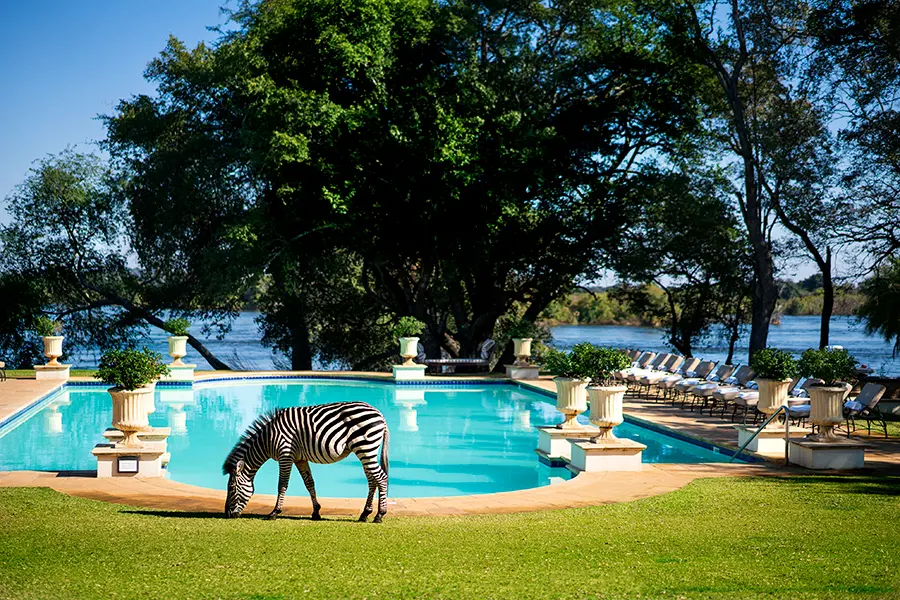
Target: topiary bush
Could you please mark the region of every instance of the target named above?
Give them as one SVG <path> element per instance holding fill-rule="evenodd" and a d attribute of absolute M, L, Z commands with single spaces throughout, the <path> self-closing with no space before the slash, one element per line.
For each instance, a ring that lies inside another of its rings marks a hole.
<path fill-rule="evenodd" d="M 595 347 L 588 342 L 576 344 L 569 353 L 552 348 L 548 349 L 543 358 L 543 367 L 552 374 L 560 377 L 584 380 L 589 380 L 594 369 L 592 365 Z"/>
<path fill-rule="evenodd" d="M 857 375 L 856 367 L 857 363 L 856 359 L 850 355 L 846 349 L 807 349 L 802 355 L 798 367 L 801 375 L 821 379 L 828 385 L 855 379 Z"/>
<path fill-rule="evenodd" d="M 139 350 L 133 348 L 109 350 L 101 356 L 97 376 L 100 380 L 109 385 L 127 390 L 135 390 L 169 373 L 169 369 L 163 364 L 161 355 L 146 348 Z"/>
<path fill-rule="evenodd" d="M 589 363 L 591 370 L 589 374 L 593 385 L 602 386 L 609 386 L 614 384 L 613 375 L 614 372 L 628 368 L 631 364 L 631 360 L 622 352 L 616 349 L 608 347 L 599 347 L 595 346 L 590 355 L 589 359 Z"/>
<path fill-rule="evenodd" d="M 783 350 L 772 348 L 766 348 L 756 352 L 751 361 L 751 367 L 758 378 L 765 379 L 781 380 L 792 379 L 798 375 L 798 365 L 791 353 Z"/>
<path fill-rule="evenodd" d="M 188 336 L 189 334 L 190 323 L 186 318 L 178 318 L 170 319 L 164 323 L 164 329 L 174 336 Z"/>
<path fill-rule="evenodd" d="M 34 319 L 32 328 L 39 336 L 43 337 L 56 336 L 60 334 L 62 330 L 62 324 L 59 320 L 54 320 L 44 315 L 40 315 Z"/>
<path fill-rule="evenodd" d="M 407 337 L 417 337 L 424 331 L 425 327 L 424 323 L 411 316 L 403 316 L 398 322 L 393 331 L 394 336 L 398 338 Z"/>

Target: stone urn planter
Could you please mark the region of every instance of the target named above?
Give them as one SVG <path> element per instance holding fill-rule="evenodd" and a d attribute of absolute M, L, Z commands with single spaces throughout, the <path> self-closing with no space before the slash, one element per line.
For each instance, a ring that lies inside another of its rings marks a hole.
<path fill-rule="evenodd" d="M 172 365 L 182 365 L 184 364 L 182 360 L 186 355 L 186 345 L 188 338 L 187 336 L 171 336 L 168 338 L 169 356 L 173 358 Z"/>
<path fill-rule="evenodd" d="M 587 410 L 587 397 L 586 388 L 590 382 L 590 378 L 578 379 L 562 377 L 558 377 L 554 379 L 557 389 L 557 408 L 566 419 L 555 427 L 562 429 L 572 429 L 581 427 L 576 420 L 577 415 Z"/>
<path fill-rule="evenodd" d="M 48 365 L 59 365 L 58 360 L 62 355 L 62 343 L 65 336 L 45 336 L 42 338 L 44 346 L 44 356 L 49 359 Z"/>
<path fill-rule="evenodd" d="M 624 422 L 623 409 L 623 399 L 628 387 L 624 384 L 614 386 L 587 386 L 587 394 L 590 399 L 590 421 L 600 429 L 599 434 L 590 441 L 594 442 L 617 439 L 613 432 L 613 428 Z"/>
<path fill-rule="evenodd" d="M 808 435 L 807 439 L 814 441 L 835 441 L 839 439 L 834 432 L 834 427 L 840 425 L 843 420 L 843 408 L 844 398 L 849 388 L 849 384 L 836 384 L 834 385 L 812 385 L 807 388 L 810 398 L 810 412 L 809 421 L 814 425 L 818 426 L 819 430 L 817 433 Z"/>
<path fill-rule="evenodd" d="M 418 352 L 417 346 L 420 338 L 416 337 L 399 337 L 400 351 L 400 356 L 405 359 L 402 364 L 406 366 L 414 365 L 413 359 L 417 356 Z"/>
<path fill-rule="evenodd" d="M 514 346 L 514 355 L 516 359 L 513 366 L 527 366 L 529 357 L 531 356 L 531 344 L 534 338 L 514 338 L 512 339 Z"/>
<path fill-rule="evenodd" d="M 125 390 L 119 387 L 108 388 L 109 392 L 112 398 L 113 410 L 112 426 L 125 434 L 123 445 L 127 447 L 143 447 L 137 436 L 137 432 L 149 430 L 148 416 L 152 411 L 147 409 L 153 406 L 154 384 L 149 384 L 134 390 Z"/>
<path fill-rule="evenodd" d="M 760 378 L 755 381 L 757 381 L 759 393 L 757 409 L 768 417 L 775 413 L 781 406 L 787 403 L 788 395 L 788 390 L 793 379 L 785 379 L 781 380 Z"/>

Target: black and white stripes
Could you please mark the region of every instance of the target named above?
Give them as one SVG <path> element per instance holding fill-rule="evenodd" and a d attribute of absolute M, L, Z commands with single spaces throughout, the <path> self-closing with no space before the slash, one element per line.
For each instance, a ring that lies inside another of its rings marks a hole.
<path fill-rule="evenodd" d="M 320 505 L 317 500 L 309 463 L 333 464 L 354 452 L 362 464 L 369 484 L 368 499 L 359 520 L 365 521 L 372 511 L 375 491 L 378 490 L 379 504 L 374 522 L 380 522 L 386 513 L 388 477 L 389 433 L 384 417 L 377 409 L 363 402 L 349 402 L 279 409 L 258 417 L 234 447 L 224 463 L 223 472 L 229 476 L 225 513 L 227 517 L 238 517 L 244 509 L 254 491 L 254 477 L 261 466 L 270 458 L 279 462 L 278 496 L 274 510 L 268 516 L 273 519 L 281 512 L 292 466 L 296 466 L 309 492 L 313 507 L 312 519 L 319 519 Z M 378 446 L 383 447 L 379 461 Z"/>

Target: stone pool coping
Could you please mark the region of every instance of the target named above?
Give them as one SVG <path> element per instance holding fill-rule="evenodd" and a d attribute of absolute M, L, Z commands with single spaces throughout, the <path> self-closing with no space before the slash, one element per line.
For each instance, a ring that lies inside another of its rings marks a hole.
<path fill-rule="evenodd" d="M 592 506 L 636 500 L 675 491 L 698 478 L 751 475 L 782 475 L 807 472 L 799 469 L 776 468 L 772 462 L 755 463 L 735 463 L 663 464 L 645 464 L 640 472 L 582 473 L 570 480 L 537 488 L 488 494 L 463 496 L 390 499 L 389 514 L 397 516 L 432 515 L 497 514 Z M 152 509 L 219 513 L 223 509 L 225 492 L 162 479 L 126 478 L 96 479 L 94 471 L 72 472 L 12 471 L 0 473 L 0 487 L 46 487 L 74 496 Z M 0 383 L 0 425 L 20 417 L 61 388 L 63 383 L 17 379 Z M 276 379 L 335 379 L 392 382 L 391 374 L 348 372 L 199 372 L 195 377 L 195 383 Z M 428 377 L 424 385 L 474 385 L 511 383 L 543 395 L 554 395 L 552 378 L 547 377 L 530 382 L 512 381 L 501 375 L 482 376 Z M 651 415 L 641 414 L 641 418 L 634 420 L 675 437 L 703 445 L 727 449 L 727 445 L 720 444 L 689 428 L 686 432 L 655 422 Z M 363 489 L 359 498 L 321 498 L 323 516 L 351 516 L 359 513 L 364 502 Z M 312 508 L 307 496 L 288 496 L 285 502 L 284 515 L 308 516 Z M 274 504 L 275 495 L 256 494 L 247 507 L 247 514 L 267 514 Z M 74 387 L 96 382 L 90 378 L 73 378 Z"/>

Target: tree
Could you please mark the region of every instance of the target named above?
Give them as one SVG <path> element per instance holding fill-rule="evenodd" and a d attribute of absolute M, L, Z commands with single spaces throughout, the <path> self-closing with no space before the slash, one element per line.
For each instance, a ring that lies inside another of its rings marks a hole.
<path fill-rule="evenodd" d="M 316 330 L 313 299 L 324 285 L 337 285 L 334 297 L 350 291 L 369 320 L 362 332 L 328 326 L 330 349 L 343 348 L 339 361 L 360 362 L 336 336 L 375 336 L 360 346 L 378 352 L 381 320 L 412 314 L 428 325 L 423 340 L 433 355 L 440 345 L 454 355 L 470 355 L 493 330 L 497 319 L 518 304 L 532 320 L 579 276 L 597 271 L 599 252 L 625 224 L 621 203 L 643 168 L 669 151 L 677 138 L 696 124 L 694 73 L 679 68 L 676 59 L 626 2 L 499 3 L 275 0 L 243 4 L 234 15 L 234 27 L 212 48 L 186 49 L 175 39 L 147 73 L 159 88 L 156 98 L 141 96 L 123 102 L 109 119 L 110 151 L 133 178 L 140 246 L 159 253 L 172 236 L 190 240 L 184 269 L 200 258 L 215 260 L 238 254 L 221 278 L 267 277 L 266 325 L 269 339 L 292 356 L 293 368 L 309 368 L 313 355 L 331 352 Z M 352 283 L 337 277 L 329 257 L 338 252 L 359 261 L 360 271 L 345 271 Z M 198 217 L 167 214 L 177 206 Z"/>
<path fill-rule="evenodd" d="M 856 313 L 866 321 L 866 332 L 870 334 L 881 334 L 886 341 L 894 343 L 894 353 L 900 352 L 900 312 L 898 308 L 900 304 L 900 259 L 892 258 L 877 269 L 874 275 L 862 283 L 860 290 L 866 298 Z"/>
<path fill-rule="evenodd" d="M 774 2 L 751 0 L 731 0 L 723 5 L 717 2 L 688 0 L 684 2 L 645 3 L 646 8 L 669 30 L 671 41 L 688 60 L 705 68 L 714 78 L 715 86 L 705 89 L 710 107 L 710 130 L 736 159 L 731 163 L 734 196 L 740 209 L 750 246 L 754 273 L 751 314 L 750 354 L 765 347 L 771 318 L 778 296 L 771 234 L 773 223 L 773 199 L 766 194 L 773 190 L 763 183 L 772 177 L 765 171 L 771 149 L 758 122 L 766 106 L 776 99 L 790 79 L 797 76 L 798 54 L 806 10 L 802 0 L 781 0 Z M 721 154 L 712 159 L 720 163 Z"/>
<path fill-rule="evenodd" d="M 737 225 L 729 200 L 723 190 L 728 187 L 718 172 L 703 174 L 696 165 L 685 165 L 684 172 L 659 173 L 644 179 L 642 189 L 635 191 L 644 201 L 630 204 L 639 214 L 610 255 L 617 274 L 627 281 L 646 284 L 653 282 L 665 292 L 667 302 L 668 342 L 685 356 L 691 356 L 696 340 L 708 334 L 713 323 L 723 323 L 726 327 L 731 359 L 745 316 L 745 300 L 749 291 L 749 251 Z M 637 311 L 647 306 L 645 287 L 625 287 L 618 292 Z"/>
<path fill-rule="evenodd" d="M 39 162 L 26 179 L 5 202 L 12 222 L 0 230 L 0 278 L 7 291 L 3 296 L 7 307 L 14 306 L 13 317 L 0 332 L 6 346 L 21 342 L 25 330 L 38 312 L 43 311 L 65 321 L 67 344 L 70 351 L 79 347 L 104 349 L 123 344 L 150 326 L 165 329 L 160 312 L 177 307 L 167 304 L 169 291 L 180 287 L 179 282 L 160 276 L 160 269 L 148 269 L 132 264 L 127 234 L 130 223 L 122 190 L 128 185 L 96 157 L 68 150 Z M 229 310 L 186 303 L 182 300 L 177 309 L 201 318 L 228 318 Z M 214 368 L 227 369 L 197 338 L 189 334 L 188 341 Z M 24 365 L 28 356 L 23 355 L 18 360 Z"/>

